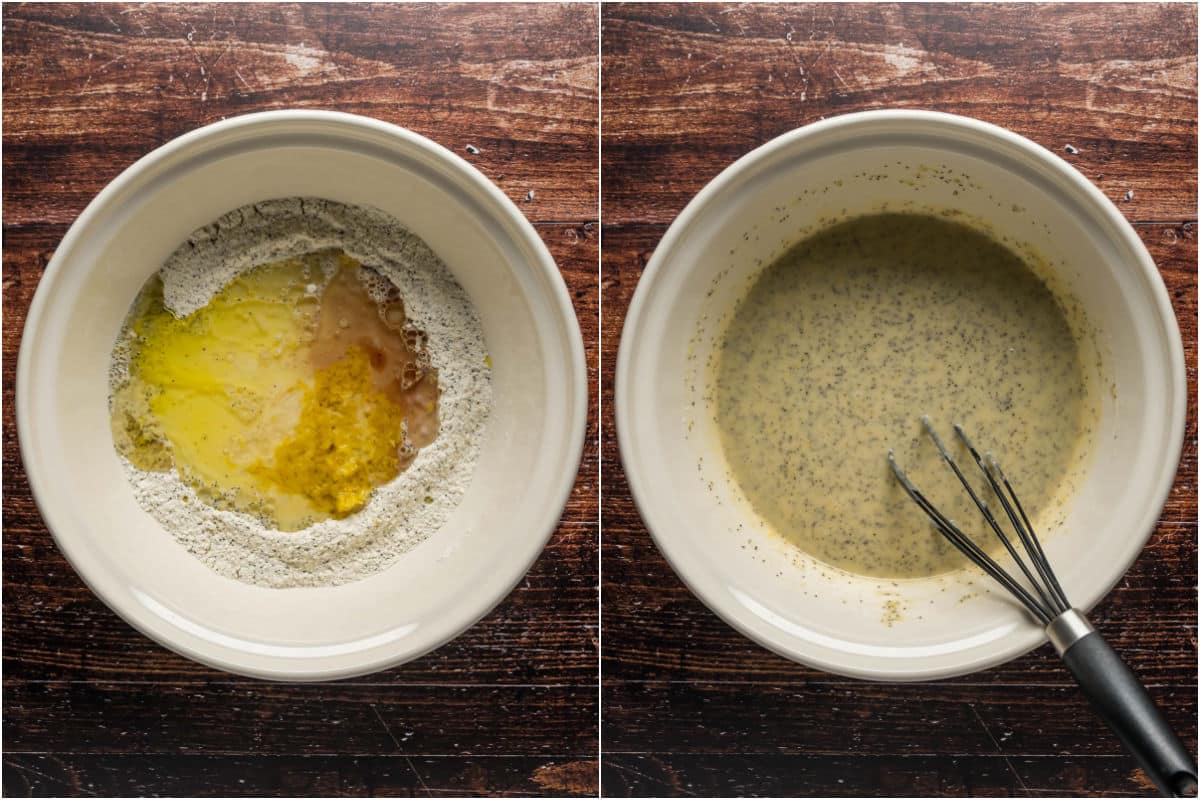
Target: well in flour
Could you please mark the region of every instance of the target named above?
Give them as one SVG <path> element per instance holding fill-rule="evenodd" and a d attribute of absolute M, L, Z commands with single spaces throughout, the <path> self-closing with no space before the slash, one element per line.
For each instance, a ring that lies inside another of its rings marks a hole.
<path fill-rule="evenodd" d="M 190 236 L 169 258 L 138 301 L 114 353 L 111 381 L 114 436 L 140 503 L 193 554 L 223 575 L 267 586 L 332 585 L 358 579 L 381 569 L 438 529 L 462 497 L 472 472 L 491 405 L 490 374 L 479 321 L 466 294 L 423 241 L 381 212 L 310 198 L 289 198 L 239 208 Z"/>

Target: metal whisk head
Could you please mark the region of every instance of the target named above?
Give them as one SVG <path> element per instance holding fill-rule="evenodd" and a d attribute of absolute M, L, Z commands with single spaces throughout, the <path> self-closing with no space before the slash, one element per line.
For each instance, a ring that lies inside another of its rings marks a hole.
<path fill-rule="evenodd" d="M 991 454 L 981 455 L 959 424 L 954 425 L 954 430 L 963 442 L 1000 503 L 1019 540 L 1032 567 L 1032 571 L 985 501 L 980 498 L 935 431 L 929 418 L 924 416 L 921 421 L 945 461 L 953 471 L 1032 588 L 1031 593 L 933 505 L 912 482 L 896 462 L 892 450 L 888 455 L 889 465 L 907 493 L 930 519 L 945 538 L 969 559 L 996 580 L 1045 626 L 1071 607 L 1047 559 L 1029 520 L 1007 477 Z"/>
<path fill-rule="evenodd" d="M 1091 703 L 1142 766 L 1162 793 L 1168 796 L 1195 796 L 1197 784 L 1195 763 L 1135 675 L 1077 609 L 1072 608 L 1052 570 L 1027 515 L 1002 469 L 991 454 L 981 455 L 960 425 L 953 426 L 1001 505 L 1024 552 L 1024 557 L 985 501 L 981 499 L 938 436 L 927 416 L 922 424 L 939 451 L 1020 570 L 1031 590 L 1027 589 L 935 507 L 911 481 L 889 453 L 889 463 L 898 481 L 947 540 L 1012 594 L 1045 628 L 1047 636 Z"/>

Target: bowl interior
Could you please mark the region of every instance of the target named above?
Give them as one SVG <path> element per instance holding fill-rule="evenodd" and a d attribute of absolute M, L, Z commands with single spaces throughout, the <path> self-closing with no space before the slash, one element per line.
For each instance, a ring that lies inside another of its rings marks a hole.
<path fill-rule="evenodd" d="M 618 368 L 616 401 L 622 456 L 640 510 L 661 549 L 692 590 L 729 623 L 777 653 L 832 671 L 866 678 L 915 679 L 966 673 L 1017 655 L 1042 642 L 1042 632 L 978 571 L 895 583 L 855 576 L 801 557 L 778 537 L 767 533 L 723 467 L 720 443 L 705 405 L 706 361 L 726 316 L 762 267 L 809 231 L 850 216 L 882 210 L 960 210 L 965 220 L 1042 257 L 1058 290 L 1078 299 L 1096 332 L 1084 346 L 1103 360 L 1102 417 L 1081 487 L 1074 497 L 1062 498 L 1066 524 L 1049 534 L 1046 550 L 1069 596 L 1079 608 L 1089 608 L 1120 578 L 1143 545 L 1164 502 L 1178 461 L 1184 408 L 1181 344 L 1164 290 L 1142 245 L 1114 208 L 1071 169 L 1043 149 L 992 126 L 936 114 L 886 112 L 851 115 L 781 137 L 743 159 L 712 182 L 677 219 L 647 267 L 626 323 Z"/>
<path fill-rule="evenodd" d="M 549 537 L 570 488 L 580 453 L 585 389 L 580 336 L 561 279 L 533 229 L 487 180 L 447 151 L 402 129 L 341 115 L 286 112 L 241 118 L 187 135 L 133 166 L 101 195 L 67 235 L 38 291 L 23 341 L 18 404 L 22 450 L 40 508 L 61 547 L 92 588 L 131 623 L 181 652 L 236 672 L 311 679 L 364 672 L 421 654 L 452 637 L 486 613 L 524 574 Z M 382 573 L 334 588 L 264 589 L 219 577 L 189 554 L 136 504 L 112 445 L 107 412 L 108 366 L 112 345 L 133 298 L 150 275 L 190 232 L 245 203 L 299 194 L 381 209 L 426 240 L 468 293 L 480 316 L 493 369 L 494 406 L 473 479 L 463 501 L 441 529 Z"/>

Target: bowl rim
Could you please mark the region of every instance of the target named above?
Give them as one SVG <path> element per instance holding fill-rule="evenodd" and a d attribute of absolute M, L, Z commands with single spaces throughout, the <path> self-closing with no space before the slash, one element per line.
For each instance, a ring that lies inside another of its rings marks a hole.
<path fill-rule="evenodd" d="M 58 549 L 91 592 L 134 629 L 165 648 L 204 665 L 251 678 L 293 682 L 323 681 L 366 675 L 406 663 L 447 644 L 485 617 L 522 581 L 554 533 L 575 484 L 583 454 L 588 405 L 586 354 L 577 316 L 559 268 L 535 228 L 510 199 L 476 167 L 441 144 L 398 125 L 362 115 L 316 109 L 280 109 L 238 115 L 191 130 L 150 151 L 122 171 L 93 198 L 69 227 L 40 277 L 24 323 L 17 362 L 14 397 L 18 449 L 34 502 Z M 55 495 L 45 488 L 54 476 L 44 475 L 32 444 L 34 424 L 30 393 L 34 342 L 62 271 L 95 221 L 129 187 L 160 166 L 215 138 L 269 135 L 274 127 L 298 124 L 323 125 L 332 137 L 373 136 L 417 152 L 447 168 L 494 210 L 496 218 L 532 258 L 529 267 L 549 290 L 547 301 L 557 327 L 564 333 L 569 406 L 564 414 L 568 432 L 561 442 L 561 458 L 567 466 L 549 485 L 537 524 L 531 527 L 503 589 L 459 603 L 464 609 L 450 625 L 411 643 L 408 636 L 337 657 L 320 656 L 321 666 L 311 664 L 319 658 L 280 657 L 275 666 L 247 665 L 221 654 L 239 652 L 223 645 L 212 653 L 189 642 L 199 640 L 172 621 L 166 629 L 188 637 L 177 642 L 159 630 L 164 620 L 141 605 L 113 597 L 99 589 L 81 552 L 57 532 L 65 523 L 48 500 Z"/>
<path fill-rule="evenodd" d="M 1150 500 L 1133 531 L 1125 558 L 1078 608 L 1088 612 L 1114 588 L 1139 556 L 1153 532 L 1179 470 L 1187 412 L 1187 384 L 1184 352 L 1178 321 L 1157 268 L 1143 242 L 1116 206 L 1075 168 L 1052 151 L 1012 131 L 981 120 L 943 112 L 914 109 L 877 109 L 843 114 L 798 127 L 772 139 L 741 156 L 712 179 L 688 202 L 663 235 L 642 273 L 624 321 L 614 377 L 614 411 L 620 459 L 635 505 L 656 546 L 679 578 L 708 609 L 741 634 L 780 656 L 827 672 L 864 680 L 902 682 L 950 678 L 981 671 L 1021 656 L 1048 641 L 1043 630 L 1031 624 L 1022 627 L 991 655 L 964 650 L 958 664 L 895 667 L 849 664 L 796 649 L 772 628 L 745 623 L 726 594 L 697 580 L 687 569 L 688 549 L 664 533 L 672 523 L 655 512 L 655 499 L 637 456 L 639 445 L 630 433 L 635 417 L 630 379 L 639 332 L 655 300 L 651 289 L 678 242 L 688 235 L 694 219 L 734 183 L 763 162 L 815 136 L 841 130 L 846 136 L 859 135 L 860 129 L 903 124 L 965 136 L 971 134 L 1017 149 L 1060 179 L 1100 216 L 1105 228 L 1135 256 L 1129 268 L 1139 270 L 1165 338 L 1167 354 L 1162 366 L 1173 389 L 1167 425 L 1169 446 L 1148 494 Z"/>

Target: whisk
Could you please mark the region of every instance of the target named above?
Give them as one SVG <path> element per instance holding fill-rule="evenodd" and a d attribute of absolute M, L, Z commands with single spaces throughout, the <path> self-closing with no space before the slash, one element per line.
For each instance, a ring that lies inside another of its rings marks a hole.
<path fill-rule="evenodd" d="M 1007 590 L 1044 628 L 1049 639 L 1090 702 L 1165 796 L 1196 796 L 1197 778 L 1194 762 L 1134 674 L 1080 612 L 1071 606 L 1049 563 L 1027 515 L 1003 470 L 991 454 L 982 455 L 959 424 L 953 427 L 989 485 L 1016 534 L 1016 540 L 1006 532 L 986 502 L 976 492 L 935 431 L 928 417 L 922 419 L 923 425 L 939 451 L 1019 569 L 1026 585 L 1009 573 L 932 504 L 897 464 L 893 452 L 889 452 L 889 464 L 900 484 L 948 541 Z M 1018 542 L 1026 557 L 1018 551 Z"/>

